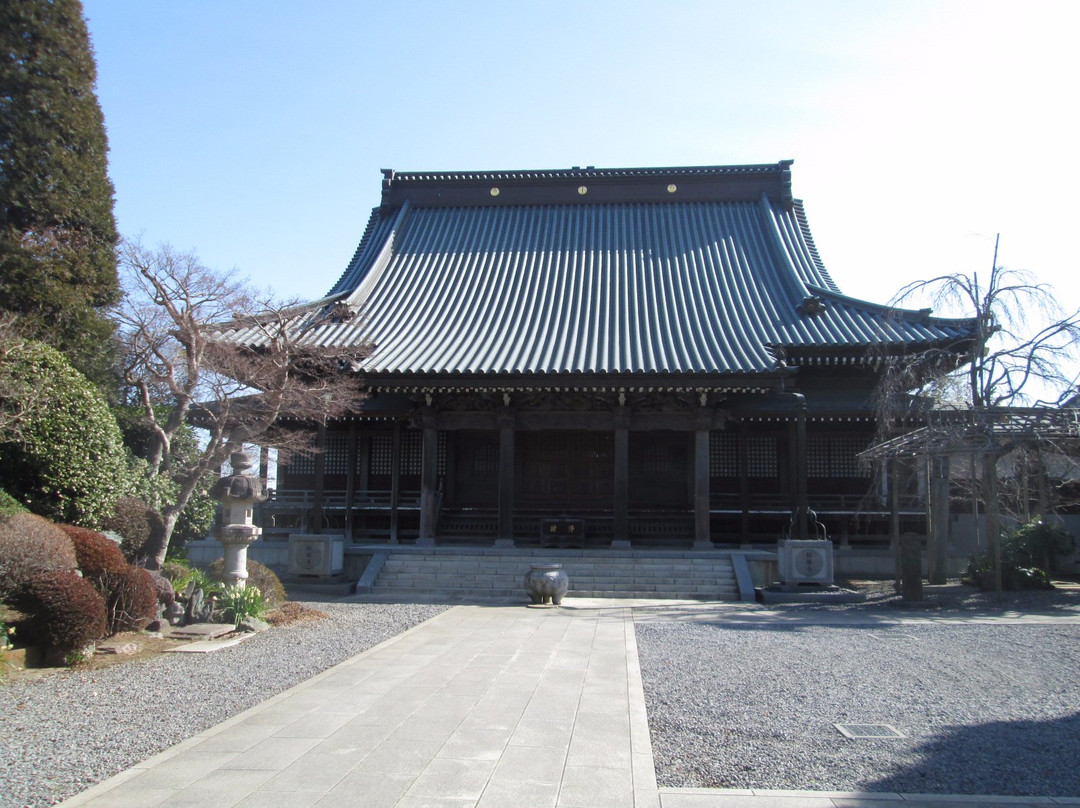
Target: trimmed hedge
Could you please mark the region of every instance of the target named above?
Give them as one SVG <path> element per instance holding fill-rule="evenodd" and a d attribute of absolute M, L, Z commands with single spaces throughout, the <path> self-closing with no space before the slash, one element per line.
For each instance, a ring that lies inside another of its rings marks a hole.
<path fill-rule="evenodd" d="M 31 409 L 21 425 L 22 441 L 0 444 L 0 486 L 34 512 L 60 522 L 96 527 L 114 508 L 117 498 L 127 486 L 127 461 L 118 426 L 99 390 L 80 373 L 57 351 L 41 343 L 27 342 L 12 350 L 6 359 L 6 371 L 23 388 L 32 389 L 49 405 Z"/>
<path fill-rule="evenodd" d="M 32 576 L 20 591 L 18 607 L 29 615 L 23 626 L 39 642 L 60 648 L 65 652 L 78 651 L 106 634 L 106 612 L 104 600 L 91 583 L 71 571 L 49 571 Z"/>
<path fill-rule="evenodd" d="M 19 591 L 31 577 L 44 572 L 55 571 L 74 572 L 78 565 L 75 551 L 71 539 L 57 526 L 42 517 L 27 512 L 8 516 L 0 516 L 0 601 L 10 601 L 17 598 Z"/>
<path fill-rule="evenodd" d="M 146 569 L 126 564 L 123 569 L 116 571 L 107 571 L 97 579 L 98 587 L 105 599 L 107 622 L 107 633 L 111 635 L 126 631 L 140 631 L 157 616 L 158 591 L 152 575 Z"/>
<path fill-rule="evenodd" d="M 142 630 L 157 615 L 158 587 L 150 573 L 127 562 L 119 546 L 97 531 L 72 525 L 60 525 L 61 529 L 72 539 L 80 571 L 104 598 L 106 610 L 107 633 L 111 635 L 124 631 Z"/>
<path fill-rule="evenodd" d="M 106 573 L 122 572 L 129 565 L 118 545 L 97 531 L 73 525 L 59 525 L 60 529 L 71 539 L 75 552 L 79 570 L 88 578 L 95 579 Z"/>

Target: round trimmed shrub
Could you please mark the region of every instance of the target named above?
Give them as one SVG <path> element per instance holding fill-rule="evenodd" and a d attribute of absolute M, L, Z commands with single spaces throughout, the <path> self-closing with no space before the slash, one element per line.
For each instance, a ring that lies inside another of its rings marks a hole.
<path fill-rule="evenodd" d="M 125 631 L 140 631 L 157 616 L 158 592 L 153 576 L 145 569 L 131 565 L 126 565 L 122 570 L 105 572 L 97 579 L 100 590 L 105 600 L 107 623 L 107 633 L 111 635 Z"/>
<path fill-rule="evenodd" d="M 114 511 L 102 521 L 103 527 L 119 534 L 124 538 L 120 548 L 128 562 L 135 562 L 139 552 L 151 535 L 151 520 L 149 507 L 142 501 L 133 497 L 120 497 L 117 502 Z"/>
<path fill-rule="evenodd" d="M 57 351 L 41 343 L 27 342 L 13 349 L 5 359 L 5 371 L 16 383 L 16 388 L 33 389 L 48 406 L 31 408 L 21 424 L 22 440 L 0 444 L 0 485 L 32 511 L 59 522 L 95 526 L 114 509 L 117 498 L 127 485 L 127 462 L 120 431 L 101 393 Z"/>
<path fill-rule="evenodd" d="M 0 517 L 0 601 L 8 601 L 17 597 L 19 591 L 31 577 L 44 572 L 55 571 L 73 572 L 77 567 L 77 559 L 71 539 L 57 526 L 43 517 L 28 513 Z"/>
<path fill-rule="evenodd" d="M 278 576 L 268 567 L 249 558 L 246 567 L 248 573 L 247 584 L 258 587 L 263 597 L 265 608 L 269 610 L 279 608 L 285 601 L 287 596 L 284 588 Z M 224 583 L 224 559 L 219 558 L 210 564 L 206 571 L 209 578 L 220 583 Z"/>
<path fill-rule="evenodd" d="M 60 527 L 71 540 L 74 547 L 79 570 L 89 579 L 96 579 L 106 573 L 119 572 L 129 566 L 120 549 L 115 543 L 97 531 L 72 525 L 60 525 Z"/>
<path fill-rule="evenodd" d="M 59 648 L 66 652 L 78 651 L 106 634 L 106 614 L 104 600 L 91 583 L 72 571 L 49 571 L 32 576 L 21 589 L 18 603 L 19 609 L 30 615 L 22 628 L 39 642 Z"/>

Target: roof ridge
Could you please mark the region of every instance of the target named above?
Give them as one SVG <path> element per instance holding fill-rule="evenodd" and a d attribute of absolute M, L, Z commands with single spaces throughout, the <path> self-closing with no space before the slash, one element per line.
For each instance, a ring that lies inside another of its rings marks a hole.
<path fill-rule="evenodd" d="M 754 173 L 765 173 L 788 170 L 793 160 L 781 160 L 776 163 L 691 166 L 600 168 L 593 166 L 580 167 L 576 166 L 564 169 L 471 170 L 459 171 L 423 171 L 401 172 L 391 169 L 381 169 L 385 178 L 393 182 L 430 181 L 464 181 L 507 179 L 519 180 L 523 179 L 621 177 L 658 176 L 677 175 L 694 176 L 703 175 L 707 176 Z"/>

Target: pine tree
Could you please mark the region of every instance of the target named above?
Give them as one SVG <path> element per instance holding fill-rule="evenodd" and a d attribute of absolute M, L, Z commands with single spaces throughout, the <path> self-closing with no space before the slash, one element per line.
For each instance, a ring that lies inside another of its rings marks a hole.
<path fill-rule="evenodd" d="M 102 384 L 109 377 L 111 323 L 100 310 L 119 299 L 115 252 L 117 234 L 113 211 L 113 187 L 107 175 L 107 143 L 101 110 L 95 94 L 96 67 L 80 0 L 5 0 L 0 3 L 0 309 L 18 314 L 27 333 L 60 349 L 85 374 Z"/>

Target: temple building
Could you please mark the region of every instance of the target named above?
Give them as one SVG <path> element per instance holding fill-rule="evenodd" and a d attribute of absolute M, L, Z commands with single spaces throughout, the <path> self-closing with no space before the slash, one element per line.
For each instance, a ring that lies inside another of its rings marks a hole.
<path fill-rule="evenodd" d="M 266 532 L 337 531 L 353 542 L 699 548 L 774 542 L 786 531 L 804 536 L 821 529 L 842 542 L 886 542 L 898 515 L 907 530 L 924 531 L 922 500 L 886 497 L 879 480 L 856 457 L 874 439 L 873 391 L 888 358 L 936 347 L 963 361 L 971 346 L 973 323 L 861 301 L 841 294 L 814 246 L 803 205 L 791 192 L 791 163 L 705 167 L 424 173 L 383 171 L 381 204 L 373 211 L 352 261 L 326 295 L 298 312 L 296 324 L 314 344 L 373 345 L 356 373 L 369 394 L 361 410 L 320 429 L 323 453 L 293 457 L 278 470 L 276 493 L 265 510 Z M 255 331 L 233 338 L 257 345 Z"/>

